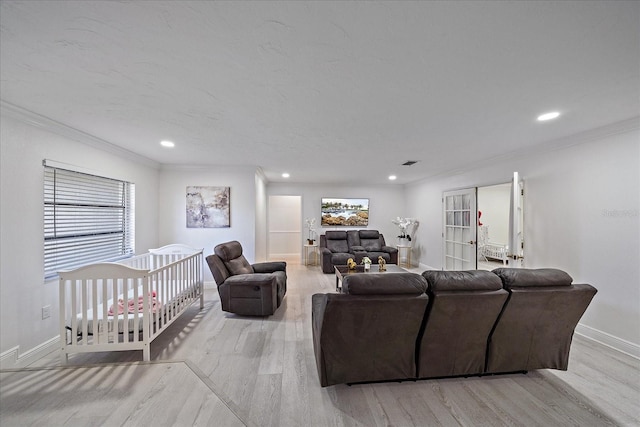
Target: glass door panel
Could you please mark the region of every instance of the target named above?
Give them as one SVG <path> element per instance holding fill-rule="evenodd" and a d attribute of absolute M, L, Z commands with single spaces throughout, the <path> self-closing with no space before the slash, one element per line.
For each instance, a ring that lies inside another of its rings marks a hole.
<path fill-rule="evenodd" d="M 443 194 L 443 218 L 444 228 L 443 232 L 444 242 L 444 260 L 443 265 L 445 270 L 467 270 L 476 268 L 476 226 L 475 222 L 470 220 L 476 216 L 476 188 L 446 192 Z"/>

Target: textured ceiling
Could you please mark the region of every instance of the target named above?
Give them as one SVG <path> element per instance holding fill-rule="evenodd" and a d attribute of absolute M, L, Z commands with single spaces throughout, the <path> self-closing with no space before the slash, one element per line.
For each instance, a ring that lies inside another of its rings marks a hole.
<path fill-rule="evenodd" d="M 269 181 L 281 181 L 280 172 L 290 172 L 290 181 L 328 183 L 386 183 L 388 174 L 398 174 L 397 183 L 407 183 L 499 157 L 523 153 L 582 132 L 638 116 L 640 109 L 640 2 L 540 2 L 350 2 L 6 1 L 1 1 L 0 95 L 2 100 L 107 141 L 164 165 L 248 165 L 262 168 Z M 537 123 L 536 116 L 553 109 L 563 113 L 555 122 Z M 171 151 L 158 146 L 162 138 L 176 142 Z M 399 166 L 407 160 L 419 161 L 411 167 Z"/>

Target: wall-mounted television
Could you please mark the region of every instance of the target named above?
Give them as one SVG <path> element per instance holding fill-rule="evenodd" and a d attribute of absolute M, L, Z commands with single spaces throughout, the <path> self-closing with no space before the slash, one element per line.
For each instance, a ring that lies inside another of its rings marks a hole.
<path fill-rule="evenodd" d="M 367 226 L 369 215 L 369 199 L 355 198 L 321 198 L 321 226 Z"/>

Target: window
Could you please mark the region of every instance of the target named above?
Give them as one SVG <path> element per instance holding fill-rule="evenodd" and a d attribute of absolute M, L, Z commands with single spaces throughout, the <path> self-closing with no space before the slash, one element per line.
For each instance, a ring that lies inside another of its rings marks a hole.
<path fill-rule="evenodd" d="M 57 271 L 71 269 L 94 262 L 112 261 L 130 256 L 134 253 L 134 202 L 135 186 L 131 183 L 74 171 L 48 166 L 45 160 L 44 169 L 44 274 L 46 279 L 57 276 Z"/>

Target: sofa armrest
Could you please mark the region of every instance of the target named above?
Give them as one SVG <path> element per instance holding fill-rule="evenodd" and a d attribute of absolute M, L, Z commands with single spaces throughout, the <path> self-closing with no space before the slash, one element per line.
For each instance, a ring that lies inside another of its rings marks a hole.
<path fill-rule="evenodd" d="M 286 271 L 286 262 L 278 261 L 272 262 L 265 262 L 252 264 L 255 273 L 272 273 L 276 271 Z"/>
<path fill-rule="evenodd" d="M 393 264 L 398 264 L 398 250 L 396 247 L 386 246 L 382 246 L 382 251 L 389 253 L 390 257 L 390 263 Z"/>
<path fill-rule="evenodd" d="M 324 361 L 322 343 L 321 339 L 323 322 L 328 298 L 326 294 L 314 294 L 312 297 L 312 334 L 314 351 L 317 371 L 321 386 L 324 387 L 328 386 L 326 371 L 326 366 Z"/>

